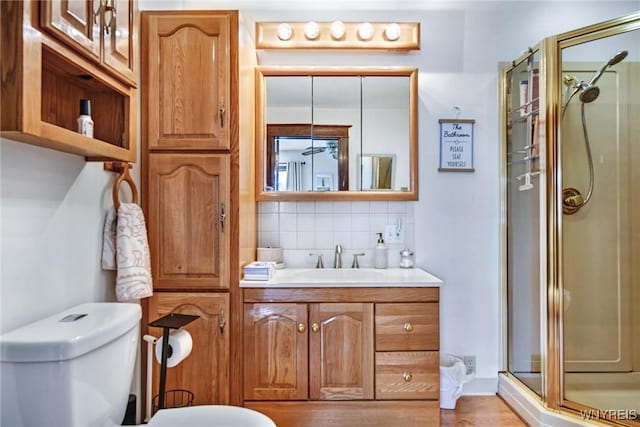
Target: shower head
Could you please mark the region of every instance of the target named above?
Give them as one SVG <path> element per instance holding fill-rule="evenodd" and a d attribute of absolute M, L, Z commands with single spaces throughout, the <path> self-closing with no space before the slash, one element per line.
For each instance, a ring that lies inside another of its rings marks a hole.
<path fill-rule="evenodd" d="M 602 65 L 602 66 L 594 76 L 589 83 L 589 86 L 594 85 L 600 78 L 604 72 L 607 68 L 617 64 L 626 58 L 628 54 L 628 50 L 624 50 L 617 53 L 606 63 Z"/>
<path fill-rule="evenodd" d="M 598 97 L 600 93 L 600 90 L 598 86 L 590 84 L 586 84 L 580 88 L 581 92 L 579 98 L 582 103 L 589 103 L 595 101 Z"/>

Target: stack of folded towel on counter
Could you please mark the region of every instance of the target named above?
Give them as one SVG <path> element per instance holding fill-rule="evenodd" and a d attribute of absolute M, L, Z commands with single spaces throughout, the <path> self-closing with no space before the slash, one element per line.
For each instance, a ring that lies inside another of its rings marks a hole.
<path fill-rule="evenodd" d="M 255 261 L 245 266 L 243 269 L 244 277 L 243 275 L 244 280 L 266 281 L 272 278 L 275 267 L 276 262 L 259 261 Z"/>

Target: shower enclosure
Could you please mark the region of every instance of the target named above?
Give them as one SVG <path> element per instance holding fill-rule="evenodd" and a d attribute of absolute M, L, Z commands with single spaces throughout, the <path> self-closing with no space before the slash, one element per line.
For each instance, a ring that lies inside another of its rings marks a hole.
<path fill-rule="evenodd" d="M 640 13 L 547 38 L 501 71 L 503 182 L 503 277 L 505 325 L 504 373 L 500 376 L 499 393 L 532 425 L 574 425 L 593 425 L 594 420 L 615 425 L 640 426 L 640 253 Z"/>

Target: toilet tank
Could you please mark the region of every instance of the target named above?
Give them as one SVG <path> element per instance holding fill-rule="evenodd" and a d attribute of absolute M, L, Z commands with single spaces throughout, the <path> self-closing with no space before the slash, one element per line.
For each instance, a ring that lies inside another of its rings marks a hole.
<path fill-rule="evenodd" d="M 0 398 L 1 402 L 0 426 L 23 427 L 41 426 L 54 427 L 102 427 L 120 425 L 123 419 L 132 379 L 138 345 L 141 310 L 139 305 L 126 303 L 90 303 L 79 305 L 49 317 L 24 326 L 0 336 Z"/>

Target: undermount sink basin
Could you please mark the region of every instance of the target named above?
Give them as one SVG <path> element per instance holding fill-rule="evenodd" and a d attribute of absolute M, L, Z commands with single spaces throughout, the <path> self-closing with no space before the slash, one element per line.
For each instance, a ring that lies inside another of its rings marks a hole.
<path fill-rule="evenodd" d="M 266 281 L 257 281 L 241 280 L 240 287 L 300 287 L 304 286 L 341 287 L 367 287 L 400 286 L 410 287 L 423 286 L 438 286 L 442 284 L 442 280 L 419 268 L 404 269 L 400 268 L 377 269 L 371 268 L 348 269 L 285 268 L 287 269 L 275 270 L 272 280 Z"/>

